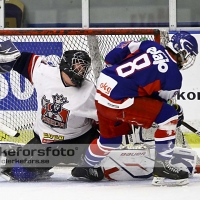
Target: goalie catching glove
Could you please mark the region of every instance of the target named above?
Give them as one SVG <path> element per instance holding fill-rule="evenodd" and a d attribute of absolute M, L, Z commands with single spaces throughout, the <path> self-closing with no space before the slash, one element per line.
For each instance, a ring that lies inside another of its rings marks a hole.
<path fill-rule="evenodd" d="M 183 110 L 181 106 L 177 104 L 173 104 L 173 105 L 176 110 L 178 114 L 178 122 L 177 127 L 180 127 L 184 119 L 184 117 Z"/>
<path fill-rule="evenodd" d="M 12 68 L 18 58 L 21 54 L 14 44 L 9 40 L 5 41 L 1 43 L 0 44 L 0 73 L 5 73 L 11 71 Z"/>

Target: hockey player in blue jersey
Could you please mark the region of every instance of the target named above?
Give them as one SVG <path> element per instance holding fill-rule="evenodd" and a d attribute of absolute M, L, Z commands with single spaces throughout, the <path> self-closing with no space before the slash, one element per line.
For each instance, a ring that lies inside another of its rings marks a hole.
<path fill-rule="evenodd" d="M 178 185 L 183 185 L 188 183 L 188 173 L 173 166 L 170 162 L 173 152 L 175 140 L 175 131 L 178 121 L 178 113 L 176 109 L 168 103 L 179 91 L 182 85 L 182 76 L 180 71 L 188 68 L 192 66 L 198 53 L 198 45 L 196 40 L 192 35 L 185 31 L 181 31 L 173 35 L 166 48 L 156 42 L 147 40 L 140 42 L 130 41 L 121 43 L 107 54 L 105 61 L 108 67 L 102 70 L 97 85 L 97 93 L 95 98 L 100 130 L 100 137 L 92 142 L 86 152 L 83 165 L 72 170 L 72 176 L 77 177 L 83 177 L 97 181 L 103 179 L 103 173 L 100 167 L 94 167 L 112 150 L 118 148 L 122 140 L 122 136 L 131 132 L 131 125 L 139 126 L 145 128 L 150 128 L 154 122 L 158 127 L 154 135 L 155 139 L 156 160 L 153 172 L 154 178 L 152 182 L 153 185 L 162 185 L 165 178 L 170 179 Z"/>

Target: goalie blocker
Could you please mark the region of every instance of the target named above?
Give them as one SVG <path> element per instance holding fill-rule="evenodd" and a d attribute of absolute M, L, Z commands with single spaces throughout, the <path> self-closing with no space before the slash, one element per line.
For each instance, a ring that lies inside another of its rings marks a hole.
<path fill-rule="evenodd" d="M 16 61 L 20 56 L 21 54 L 14 44 L 9 40 L 5 41 L 0 43 L 0 74 L 8 72 L 12 70 L 13 66 Z M 1 123 L 0 124 L 0 131 L 2 131 L 8 135 L 15 137 L 18 137 L 20 134 L 18 132 L 11 129 L 5 125 Z"/>

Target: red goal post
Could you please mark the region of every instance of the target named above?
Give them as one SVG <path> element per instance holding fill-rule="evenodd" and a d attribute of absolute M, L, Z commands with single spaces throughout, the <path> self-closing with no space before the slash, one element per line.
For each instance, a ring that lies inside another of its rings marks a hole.
<path fill-rule="evenodd" d="M 90 54 L 92 61 L 92 70 L 88 77 L 92 81 L 95 83 L 101 70 L 105 67 L 104 62 L 104 58 L 107 53 L 122 41 L 137 40 L 135 41 L 147 40 L 153 40 L 164 45 L 168 39 L 168 35 L 166 31 L 161 31 L 157 29 L 134 29 L 129 28 L 107 29 L 83 29 L 12 29 L 0 30 L 0 42 L 11 39 L 21 52 L 24 51 L 32 52 L 46 57 L 47 61 L 52 63 L 54 66 L 58 66 L 63 52 L 70 49 L 78 49 L 86 51 Z M 26 144 L 33 136 L 33 124 L 35 120 L 37 107 L 36 94 L 32 85 L 26 80 L 14 71 L 10 73 L 4 74 L 0 74 L 0 82 L 1 86 L 0 95 L 0 122 L 12 129 L 21 133 L 21 137 L 17 138 L 9 137 L 0 130 L 0 141 L 6 141 Z"/>

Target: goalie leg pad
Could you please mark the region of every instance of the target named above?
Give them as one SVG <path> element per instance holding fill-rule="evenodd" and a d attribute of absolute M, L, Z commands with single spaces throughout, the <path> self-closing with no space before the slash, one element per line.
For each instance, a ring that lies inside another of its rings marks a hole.
<path fill-rule="evenodd" d="M 178 147 L 176 147 L 174 148 L 173 157 L 171 161 L 171 164 L 174 165 L 180 169 L 189 173 L 189 175 L 191 178 L 194 174 L 197 160 L 197 154 L 194 150 L 186 148 Z"/>
<path fill-rule="evenodd" d="M 153 170 L 155 155 L 155 150 L 153 149 L 143 148 L 145 149 L 133 149 L 115 150 L 111 151 L 107 157 L 102 160 L 101 165 L 102 168 L 104 172 L 105 177 L 109 180 L 126 181 L 152 178 L 152 174 Z"/>

